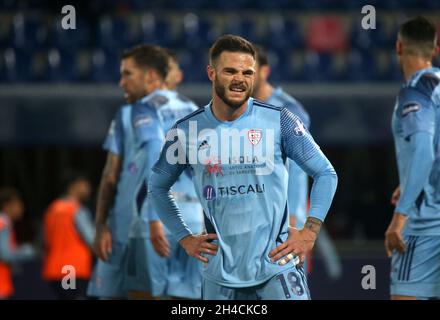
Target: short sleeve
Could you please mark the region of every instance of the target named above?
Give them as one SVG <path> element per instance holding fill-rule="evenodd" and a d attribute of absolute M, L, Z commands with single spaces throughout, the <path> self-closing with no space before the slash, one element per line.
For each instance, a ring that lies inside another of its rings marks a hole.
<path fill-rule="evenodd" d="M 425 95 L 414 90 L 407 90 L 402 96 L 399 102 L 400 106 L 399 110 L 402 127 L 405 138 L 409 137 L 415 133 L 420 132 L 426 132 L 433 135 L 435 131 L 435 120 L 436 118 L 434 106 L 430 98 Z"/>
<path fill-rule="evenodd" d="M 133 111 L 132 117 L 133 127 L 137 138 L 140 143 L 145 143 L 152 140 L 163 140 L 164 133 L 158 117 L 156 109 L 152 107 L 147 104 L 140 104 L 135 107 Z"/>
<path fill-rule="evenodd" d="M 103 148 L 108 151 L 118 155 L 122 155 L 123 151 L 123 135 L 122 114 L 122 110 L 119 110 L 116 115 L 112 121 L 110 125 L 107 136 L 104 143 Z"/>

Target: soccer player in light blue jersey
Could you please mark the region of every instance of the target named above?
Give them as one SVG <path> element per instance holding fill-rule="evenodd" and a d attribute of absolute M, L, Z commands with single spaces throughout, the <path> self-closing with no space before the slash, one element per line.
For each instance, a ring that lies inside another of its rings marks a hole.
<path fill-rule="evenodd" d="M 169 296 L 174 298 L 201 299 L 201 277 L 202 265 L 187 255 L 173 234 L 164 229 L 158 217 L 147 199 L 144 204 L 141 217 L 132 224 L 132 229 L 136 231 L 130 236 L 129 254 L 127 264 L 126 288 L 136 295 L 132 297 L 143 298 L 147 292 L 153 297 Z M 165 87 L 155 90 L 136 103 L 141 109 L 150 110 L 151 114 L 145 113 L 140 114 L 136 121 L 144 123 L 138 137 L 145 141 L 145 145 L 142 149 L 148 157 L 148 163 L 145 167 L 145 181 L 148 181 L 152 166 L 159 157 L 162 144 L 158 145 L 152 141 L 162 142 L 166 133 L 176 121 L 198 109 L 194 103 L 174 90 L 168 90 L 168 87 L 176 88 L 179 82 L 178 64 L 175 56 L 171 55 L 170 51 L 165 51 L 168 53 L 169 71 L 164 81 Z M 172 187 L 173 194 L 191 231 L 200 234 L 203 230 L 203 220 L 202 209 L 191 180 L 191 172 L 186 171 Z M 144 200 L 147 194 L 142 194 Z"/>
<path fill-rule="evenodd" d="M 300 118 L 307 129 L 310 129 L 310 117 L 300 102 L 288 94 L 280 87 L 274 88 L 268 81 L 271 72 L 268 54 L 264 48 L 257 46 L 257 57 L 255 82 L 252 96 L 259 100 L 275 106 L 284 107 Z M 288 205 L 290 217 L 290 225 L 298 228 L 302 228 L 307 218 L 308 186 L 308 176 L 294 161 L 289 159 L 288 164 L 289 181 L 288 184 Z M 316 243 L 316 250 L 322 257 L 329 275 L 332 279 L 336 279 L 340 277 L 342 273 L 342 265 L 338 254 L 329 235 L 326 231 L 323 225 Z M 306 259 L 304 266 L 306 272 L 311 269 L 310 259 Z"/>
<path fill-rule="evenodd" d="M 119 85 L 123 88 L 128 104 L 122 107 L 117 113 L 112 123 L 103 148 L 108 151 L 107 161 L 102 176 L 99 190 L 96 217 L 96 232 L 94 244 L 94 250 L 99 258 L 92 275 L 88 290 L 89 295 L 104 298 L 126 298 L 125 275 L 125 270 L 127 266 L 129 235 L 145 234 L 148 225 L 142 225 L 142 217 L 147 208 L 144 204 L 147 189 L 145 177 L 153 162 L 156 161 L 163 142 L 163 133 L 160 129 L 155 110 L 138 102 L 144 97 L 161 88 L 165 88 L 164 81 L 168 71 L 168 56 L 160 47 L 147 45 L 129 49 L 123 54 L 121 64 L 121 77 Z"/>
<path fill-rule="evenodd" d="M 396 206 L 392 220 L 385 234 L 385 245 L 387 253 L 391 258 L 391 299 L 417 299 L 440 298 L 440 144 L 439 126 L 440 114 L 440 69 L 432 67 L 432 60 L 438 53 L 436 27 L 424 17 L 418 17 L 405 22 L 399 30 L 396 46 L 398 60 L 404 75 L 405 83 L 399 91 L 392 119 L 392 125 L 400 184 L 393 195 L 392 201 Z"/>
<path fill-rule="evenodd" d="M 165 225 L 174 234 L 188 254 L 205 263 L 203 275 L 203 299 L 309 299 L 310 295 L 302 267 L 298 265 L 312 249 L 321 225 L 331 204 L 337 182 L 335 171 L 299 118 L 285 108 L 277 107 L 250 98 L 255 78 L 256 53 L 251 43 L 238 36 L 224 35 L 215 42 L 210 51 L 210 63 L 207 69 L 208 77 L 213 82 L 211 103 L 177 122 L 167 135 L 167 139 L 159 160 L 154 166 L 149 185 L 149 197 Z M 285 164 L 287 158 L 291 158 L 314 179 L 311 195 L 311 205 L 310 214 L 303 229 L 290 228 L 287 207 L 287 170 Z M 183 172 L 191 169 L 196 192 L 204 210 L 207 234 L 195 234 L 190 231 L 170 192 L 170 188 Z"/>

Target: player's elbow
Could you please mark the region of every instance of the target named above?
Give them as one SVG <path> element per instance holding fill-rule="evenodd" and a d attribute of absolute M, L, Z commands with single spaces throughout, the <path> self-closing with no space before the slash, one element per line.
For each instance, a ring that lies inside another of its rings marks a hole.
<path fill-rule="evenodd" d="M 115 189 L 117 185 L 118 181 L 118 175 L 113 172 L 104 172 L 103 176 L 102 177 L 102 183 L 109 189 Z"/>
<path fill-rule="evenodd" d="M 152 170 L 150 176 L 148 183 L 148 195 L 154 199 L 154 198 L 158 196 L 164 192 L 168 192 L 171 186 L 164 182 L 164 178 L 162 173 Z"/>
<path fill-rule="evenodd" d="M 317 173 L 313 178 L 316 181 L 324 182 L 329 185 L 331 190 L 335 192 L 338 182 L 338 176 L 333 166 L 329 165 L 324 169 Z"/>

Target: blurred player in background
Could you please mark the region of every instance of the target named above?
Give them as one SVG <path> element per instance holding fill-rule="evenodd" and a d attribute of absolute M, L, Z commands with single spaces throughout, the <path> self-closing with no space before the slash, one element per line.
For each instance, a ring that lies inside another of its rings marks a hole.
<path fill-rule="evenodd" d="M 401 26 L 397 37 L 396 48 L 399 63 L 403 72 L 405 83 L 398 94 L 392 120 L 392 127 L 395 145 L 400 185 L 393 194 L 392 201 L 396 206 L 392 220 L 385 234 L 385 247 L 388 255 L 391 259 L 391 299 L 417 299 L 440 298 L 440 144 L 440 69 L 432 67 L 432 60 L 438 53 L 436 26 L 421 16 L 408 21 Z"/>
<path fill-rule="evenodd" d="M 201 265 L 194 259 L 188 256 L 178 243 L 174 236 L 164 229 L 148 200 L 143 205 L 147 207 L 142 212 L 141 220 L 137 220 L 138 226 L 132 225 L 140 233 L 131 235 L 130 239 L 126 285 L 133 298 L 157 298 L 161 296 L 196 299 L 201 299 Z M 136 103 L 135 108 L 142 110 L 137 119 L 140 124 L 135 133 L 141 143 L 139 152 L 143 152 L 148 156 L 146 168 L 145 185 L 147 184 L 152 165 L 158 160 L 165 134 L 177 120 L 196 110 L 197 106 L 191 101 L 172 90 L 168 90 L 168 85 L 174 90 L 183 78 L 176 57 L 167 49 L 167 55 L 169 70 L 161 86 L 148 94 Z M 197 233 L 202 232 L 203 224 L 202 208 L 197 198 L 191 179 L 190 171 L 182 175 L 172 188 L 173 195 L 180 206 L 190 229 Z M 149 222 L 149 234 L 142 231 Z M 133 57 L 144 52 L 133 51 Z M 154 58 L 161 60 L 162 56 L 150 57 L 151 62 Z M 167 70 L 159 70 L 161 74 Z"/>
<path fill-rule="evenodd" d="M 12 280 L 12 266 L 16 263 L 27 261 L 35 257 L 36 253 L 33 247 L 28 244 L 17 246 L 15 240 L 15 235 L 13 227 L 13 223 L 20 220 L 22 217 L 24 209 L 24 204 L 20 194 L 15 189 L 3 187 L 4 188 L 0 188 L 0 299 L 6 299 L 12 296 L 14 292 L 14 288 Z"/>
<path fill-rule="evenodd" d="M 170 90 L 176 90 L 178 85 L 183 81 L 184 76 L 179 64 L 178 59 L 176 55 L 172 50 L 164 48 L 166 49 L 164 49 L 169 56 L 169 70 L 165 80 L 166 87 Z"/>
<path fill-rule="evenodd" d="M 297 265 L 312 248 L 335 191 L 336 176 L 332 167 L 303 125 L 299 118 L 285 109 L 254 101 L 250 96 L 254 85 L 256 54 L 252 44 L 238 36 L 226 35 L 219 38 L 211 48 L 208 76 L 212 83 L 212 103 L 179 120 L 170 132 L 159 160 L 154 166 L 149 186 L 149 196 L 162 220 L 189 255 L 205 263 L 203 286 L 203 299 L 310 299 L 307 284 L 302 267 Z M 287 173 L 284 163 L 285 156 L 292 158 L 315 179 L 311 195 L 312 202 L 311 213 L 302 230 L 289 228 L 287 205 Z M 194 186 L 205 213 L 206 227 L 209 233 L 193 235 L 170 193 L 172 184 L 188 169 L 192 169 Z M 235 137 L 231 129 L 247 132 L 247 137 L 233 140 L 249 143 L 248 147 L 238 148 L 239 154 L 231 153 L 229 147 L 222 152 L 218 138 L 222 129 L 227 131 L 226 137 Z M 262 149 L 264 145 L 273 151 L 256 158 L 252 156 L 253 146 Z M 277 138 L 277 142 L 269 140 L 273 130 Z M 190 154 L 194 155 L 193 162 L 189 163 Z"/>
<path fill-rule="evenodd" d="M 63 175 L 63 195 L 59 198 L 54 200 L 49 206 L 44 216 L 44 242 L 45 254 L 43 264 L 43 279 L 48 282 L 59 299 L 86 299 L 87 285 L 91 274 L 92 262 L 92 256 L 91 249 L 95 230 L 90 211 L 85 207 L 85 203 L 90 199 L 91 193 L 91 185 L 87 177 L 79 173 L 68 170 Z M 67 288 L 63 288 L 62 283 L 63 279 L 70 270 L 66 271 L 65 266 L 70 266 L 74 267 L 75 283 L 75 289 Z"/>
<path fill-rule="evenodd" d="M 300 102 L 282 90 L 282 87 L 274 88 L 268 81 L 271 71 L 268 54 L 266 50 L 260 46 L 256 46 L 257 54 L 257 64 L 254 88 L 252 96 L 257 99 L 272 105 L 280 107 L 284 107 L 299 117 L 307 129 L 310 129 L 310 117 Z M 289 159 L 288 164 L 289 179 L 288 188 L 288 203 L 290 218 L 290 226 L 302 229 L 307 218 L 308 186 L 308 176 L 294 161 Z M 342 272 L 341 262 L 338 253 L 323 225 L 316 243 L 316 250 L 324 259 L 325 264 L 329 274 L 332 279 L 336 279 L 340 277 Z M 304 267 L 307 272 L 310 269 L 309 258 L 305 263 Z"/>
<path fill-rule="evenodd" d="M 104 147 L 108 152 L 107 161 L 102 176 L 98 197 L 94 249 L 99 258 L 91 279 L 88 290 L 89 295 L 104 298 L 125 298 L 127 294 L 127 282 L 125 278 L 127 265 L 128 247 L 131 238 L 148 237 L 149 221 L 147 215 L 142 215 L 144 200 L 147 194 L 145 176 L 148 168 L 148 164 L 158 157 L 152 152 L 148 153 L 143 149 L 148 145 L 154 145 L 159 151 L 162 144 L 162 133 L 157 127 L 157 131 L 149 130 L 152 122 L 156 124 L 157 120 L 151 117 L 154 112 L 140 103 L 141 99 L 156 90 L 165 88 L 164 80 L 168 71 L 168 56 L 163 50 L 156 46 L 141 46 L 123 52 L 120 69 L 121 77 L 119 84 L 124 91 L 124 96 L 128 104 L 123 106 L 117 113 L 111 125 Z M 161 242 L 165 252 L 169 253 L 168 243 Z M 160 239 L 166 239 L 162 229 L 159 229 Z M 131 251 L 135 252 L 136 248 L 132 246 Z M 137 271 L 129 269 L 130 274 Z M 143 282 L 150 281 L 148 276 Z"/>

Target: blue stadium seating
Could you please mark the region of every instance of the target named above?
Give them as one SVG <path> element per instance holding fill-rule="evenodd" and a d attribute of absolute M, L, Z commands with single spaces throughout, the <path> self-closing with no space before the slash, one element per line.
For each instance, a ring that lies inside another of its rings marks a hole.
<path fill-rule="evenodd" d="M 120 62 L 120 57 L 117 53 L 113 52 L 107 52 L 101 49 L 93 50 L 92 58 L 90 74 L 89 80 L 99 82 L 110 82 L 114 83 L 119 81 L 120 71 L 119 72 Z"/>
<path fill-rule="evenodd" d="M 90 46 L 91 35 L 92 31 L 87 21 L 83 19 L 78 18 L 76 21 L 76 29 L 71 29 L 67 30 L 63 29 L 61 23 L 60 19 L 56 19 L 53 21 L 50 36 L 51 45 L 61 50 L 71 50 L 81 48 L 85 48 Z"/>
<path fill-rule="evenodd" d="M 4 81 L 9 83 L 28 82 L 32 81 L 31 73 L 32 61 L 32 55 L 25 51 L 19 50 L 12 48 L 7 48 L 3 53 L 2 59 L 3 63 Z"/>
<path fill-rule="evenodd" d="M 140 36 L 137 42 L 144 43 L 148 43 L 155 44 L 166 47 L 174 47 L 175 40 L 171 34 L 170 22 L 169 24 L 164 18 L 158 17 L 150 13 L 146 13 L 141 16 L 140 21 L 141 26 L 140 27 Z"/>
<path fill-rule="evenodd" d="M 11 46 L 17 49 L 26 50 L 37 50 L 42 48 L 46 45 L 47 41 L 47 37 L 48 31 L 45 24 L 39 16 L 26 16 L 20 13 L 15 15 L 13 21 L 10 36 L 10 42 Z"/>

